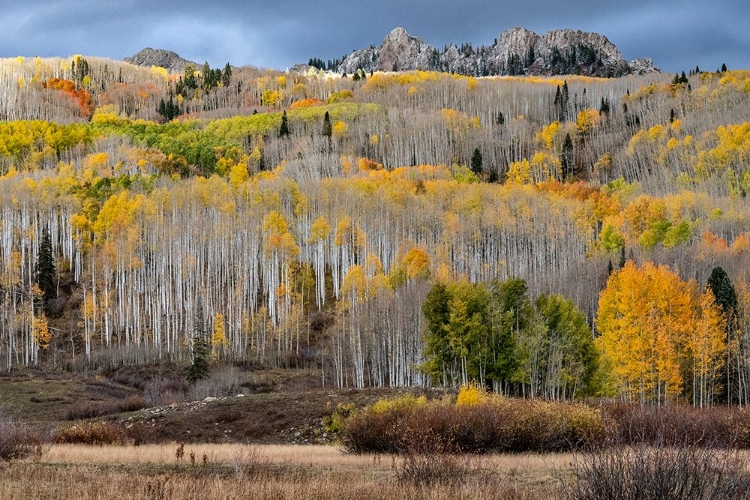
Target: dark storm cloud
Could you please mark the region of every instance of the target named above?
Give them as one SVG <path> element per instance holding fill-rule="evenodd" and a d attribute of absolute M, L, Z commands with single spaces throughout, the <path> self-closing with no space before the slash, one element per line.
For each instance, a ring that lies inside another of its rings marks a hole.
<path fill-rule="evenodd" d="M 483 0 L 464 2 L 442 0 L 428 1 L 385 0 L 376 2 L 346 1 L 306 2 L 290 1 L 262 2 L 247 0 L 209 2 L 193 0 L 176 1 L 130 0 L 116 2 L 59 0 L 46 2 L 18 0 L 0 10 L 0 56 L 66 56 L 77 53 L 121 59 L 147 47 L 173 49 L 185 58 L 218 66 L 228 61 L 236 65 L 254 65 L 282 69 L 314 57 L 330 59 L 369 45 L 378 45 L 390 30 L 398 26 L 440 48 L 449 43 L 491 44 L 502 30 L 521 25 L 540 34 L 558 27 L 600 32 L 619 47 L 625 58 L 652 57 L 658 67 L 671 72 L 693 68 L 696 64 L 705 69 L 714 69 L 724 62 L 731 68 L 749 68 L 750 36 L 746 27 L 750 18 L 750 6 L 745 0 L 690 1 L 686 0 L 632 1 L 585 0 L 573 3 L 554 0 L 513 0 L 502 2 Z"/>

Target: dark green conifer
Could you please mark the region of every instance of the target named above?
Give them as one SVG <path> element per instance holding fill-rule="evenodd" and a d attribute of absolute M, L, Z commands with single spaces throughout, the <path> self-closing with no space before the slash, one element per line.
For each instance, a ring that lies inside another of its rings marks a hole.
<path fill-rule="evenodd" d="M 330 120 L 330 116 L 328 111 L 326 111 L 324 117 L 322 135 L 326 137 L 331 138 L 332 134 L 332 125 Z"/>
<path fill-rule="evenodd" d="M 208 345 L 206 336 L 205 319 L 203 309 L 202 302 L 199 298 L 196 308 L 194 331 L 192 338 L 192 363 L 186 377 L 189 383 L 194 383 L 209 376 L 208 357 Z"/>
<path fill-rule="evenodd" d="M 290 133 L 288 125 L 288 121 L 286 111 L 284 111 L 282 115 L 281 125 L 279 131 L 279 136 L 282 137 L 287 137 Z"/>
<path fill-rule="evenodd" d="M 36 280 L 41 292 L 45 310 L 49 310 L 49 305 L 51 301 L 57 298 L 57 289 L 55 281 L 56 267 L 49 230 L 45 227 L 43 231 L 37 256 L 36 267 Z"/>
<path fill-rule="evenodd" d="M 476 147 L 471 158 L 470 165 L 470 169 L 478 176 L 482 174 L 483 168 L 483 161 L 481 151 Z"/>

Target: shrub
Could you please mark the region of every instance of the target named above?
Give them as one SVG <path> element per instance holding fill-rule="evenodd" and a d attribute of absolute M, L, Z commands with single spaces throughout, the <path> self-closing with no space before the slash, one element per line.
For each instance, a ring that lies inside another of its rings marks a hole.
<path fill-rule="evenodd" d="M 336 438 L 340 435 L 344 428 L 344 421 L 348 418 L 354 415 L 356 411 L 356 407 L 354 403 L 338 403 L 336 407 L 331 414 L 323 418 L 323 428 L 325 432 L 329 434 L 332 438 Z"/>
<path fill-rule="evenodd" d="M 116 424 L 105 422 L 86 422 L 68 426 L 64 426 L 57 429 L 54 435 L 54 442 L 58 444 L 80 444 L 95 445 L 124 444 L 129 441 L 128 434 L 124 428 Z"/>
<path fill-rule="evenodd" d="M 233 455 L 231 461 L 231 465 L 235 473 L 239 477 L 252 476 L 256 476 L 260 473 L 268 468 L 269 458 L 256 447 L 252 446 L 238 446 Z"/>
<path fill-rule="evenodd" d="M 95 418 L 122 412 L 130 412 L 139 410 L 149 406 L 148 401 L 143 397 L 135 395 L 131 395 L 121 401 L 91 402 L 91 401 L 70 407 L 66 413 L 67 420 L 75 420 Z"/>
<path fill-rule="evenodd" d="M 157 406 L 171 404 L 179 402 L 183 400 L 187 385 L 183 378 L 158 377 L 150 380 L 146 383 L 144 390 L 144 394 L 150 405 L 151 406 Z"/>
<path fill-rule="evenodd" d="M 750 475 L 745 466 L 745 461 L 736 450 L 725 450 L 703 446 L 683 446 L 677 447 L 640 445 L 635 447 L 621 446 L 608 447 L 584 455 L 574 463 L 574 480 L 568 487 L 568 498 L 576 500 L 588 500 L 610 498 L 633 500 L 745 499 L 750 488 Z"/>
<path fill-rule="evenodd" d="M 605 431 L 601 411 L 584 405 L 510 399 L 487 395 L 480 401 L 472 396 L 463 398 L 460 404 L 453 405 L 445 401 L 415 402 L 408 400 L 380 401 L 349 418 L 345 424 L 344 444 L 349 451 L 357 453 L 417 453 L 449 451 L 476 453 L 494 452 L 561 451 L 582 448 L 602 439 Z"/>
<path fill-rule="evenodd" d="M 21 423 L 16 422 L 11 419 L 2 417 L 0 420 L 0 460 L 9 461 L 13 459 L 22 458 L 34 454 L 41 455 L 42 445 L 46 441 L 40 433 Z"/>
<path fill-rule="evenodd" d="M 685 405 L 672 405 L 664 407 L 645 406 L 632 404 L 610 404 L 603 407 L 604 416 L 608 423 L 608 439 L 616 444 L 630 445 L 637 444 L 661 444 L 675 446 L 692 445 L 747 448 L 750 444 L 750 414 L 747 410 L 722 407 L 698 408 Z"/>
<path fill-rule="evenodd" d="M 423 454 L 407 453 L 395 467 L 395 473 L 399 483 L 422 487 L 445 486 L 459 486 L 465 483 L 469 475 L 472 471 L 470 458 L 449 453 L 441 454 Z"/>
<path fill-rule="evenodd" d="M 462 386 L 458 394 L 456 404 L 458 406 L 474 406 L 478 405 L 487 399 L 487 394 L 483 387 L 473 383 L 472 383 L 467 386 Z"/>

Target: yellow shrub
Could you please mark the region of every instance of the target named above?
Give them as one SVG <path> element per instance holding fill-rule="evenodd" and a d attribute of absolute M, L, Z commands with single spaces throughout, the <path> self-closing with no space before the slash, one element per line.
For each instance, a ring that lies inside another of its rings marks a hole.
<path fill-rule="evenodd" d="M 466 386 L 462 386 L 457 397 L 456 406 L 477 406 L 488 399 L 488 395 L 482 386 L 478 384 L 472 383 Z"/>
<path fill-rule="evenodd" d="M 380 414 L 395 411 L 411 409 L 422 407 L 427 405 L 427 398 L 423 395 L 418 397 L 409 394 L 390 399 L 386 399 L 380 400 L 373 404 L 370 408 L 373 413 Z"/>

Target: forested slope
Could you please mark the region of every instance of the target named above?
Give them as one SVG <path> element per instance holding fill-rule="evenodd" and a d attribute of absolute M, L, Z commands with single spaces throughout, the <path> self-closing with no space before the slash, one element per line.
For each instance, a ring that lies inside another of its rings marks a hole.
<path fill-rule="evenodd" d="M 183 75 L 79 56 L 68 60 L 4 60 L 0 62 L 0 274 L 0 350 L 4 369 L 39 365 L 50 368 L 165 359 L 189 360 L 196 322 L 206 323 L 212 357 L 276 365 L 317 367 L 327 383 L 348 386 L 440 383 L 441 374 L 424 368 L 434 352 L 425 350 L 427 326 L 422 306 L 432 285 L 523 278 L 531 301 L 545 294 L 562 294 L 581 310 L 592 331 L 608 276 L 629 261 L 666 264 L 685 282 L 695 279 L 689 300 L 697 301 L 714 267 L 723 267 L 737 291 L 736 323 L 720 354 L 738 374 L 748 372 L 748 254 L 750 215 L 746 194 L 750 187 L 750 71 L 692 72 L 686 77 L 654 75 L 618 78 L 473 78 L 426 72 L 376 73 L 354 80 L 318 72 L 285 74 L 248 68 L 188 68 Z M 508 390 L 539 394 L 539 366 L 519 365 L 502 385 Z M 48 230 L 58 284 L 51 298 L 40 289 L 39 257 Z M 683 372 L 663 387 L 678 395 L 695 380 L 684 373 L 698 357 L 676 360 Z M 545 344 L 524 344 L 523 331 L 511 328 L 512 335 L 535 356 L 551 359 Z M 465 365 L 442 380 L 488 376 Z M 476 348 L 468 344 L 452 360 L 470 359 Z M 571 388 L 547 393 L 553 397 L 572 396 Z M 651 388 L 626 392 L 637 397 L 652 394 Z M 716 370 L 700 374 L 722 383 Z M 620 373 L 608 390 L 628 378 Z"/>

